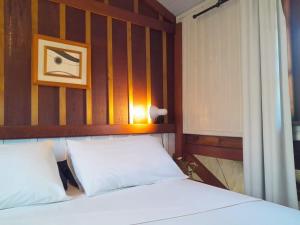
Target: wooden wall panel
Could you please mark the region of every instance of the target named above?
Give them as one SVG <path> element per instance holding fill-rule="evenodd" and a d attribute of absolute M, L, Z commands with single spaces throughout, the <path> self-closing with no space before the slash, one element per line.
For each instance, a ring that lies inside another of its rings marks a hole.
<path fill-rule="evenodd" d="M 87 122 L 91 124 L 91 129 L 96 126 L 97 130 L 94 134 L 117 132 L 114 127 L 129 124 L 129 99 L 133 106 L 142 106 L 146 113 L 144 121 L 132 121 L 138 123 L 148 123 L 147 108 L 151 104 L 163 107 L 163 59 L 162 40 L 162 30 L 173 33 L 175 24 L 162 22 L 162 18 L 157 11 L 160 11 L 144 0 L 103 0 L 106 4 L 89 1 L 84 3 L 80 1 L 32 0 L 25 1 L 13 0 L 3 0 L 3 14 L 0 21 L 4 23 L 3 28 L 4 35 L 3 46 L 2 76 L 0 72 L 0 79 L 4 79 L 0 87 L 0 104 L 5 103 L 2 114 L 0 111 L 0 126 L 5 125 L 6 127 L 0 127 L 0 138 L 25 138 L 39 136 L 39 132 L 43 132 L 43 137 L 57 135 L 76 135 L 70 129 L 88 129 Z M 90 39 L 92 54 L 92 86 L 91 95 L 86 95 L 86 90 L 41 86 L 32 90 L 31 77 L 31 49 L 32 35 L 35 33 L 84 43 Z M 111 92 L 112 117 L 114 126 L 110 129 L 108 114 L 108 65 L 110 65 L 113 78 Z M 175 127 L 169 129 L 167 125 L 160 125 L 158 132 L 162 130 L 173 132 Z M 112 19 L 112 34 L 108 36 L 108 17 Z M 137 126 L 127 126 L 125 133 L 133 133 Z M 51 134 L 50 131 L 60 130 L 59 125 L 63 126 L 63 133 Z M 149 132 L 143 128 L 140 132 Z M 111 51 L 107 50 L 110 42 Z M 1 92 L 5 96 L 1 99 Z"/>
<path fill-rule="evenodd" d="M 67 89 L 66 95 L 67 111 L 67 125 L 81 125 L 85 124 L 86 120 L 86 95 L 85 90 L 75 89 Z M 69 7 L 66 7 L 66 39 L 79 42 L 85 42 L 85 13 L 84 11 Z"/>
<path fill-rule="evenodd" d="M 38 107 L 39 103 L 38 98 L 38 92 L 39 90 L 38 85 L 34 84 L 31 81 L 31 125 L 34 126 L 38 125 Z M 31 0 L 31 27 L 32 35 L 34 35 L 38 33 L 38 0 Z M 31 66 L 31 71 L 33 71 L 32 64 Z"/>
<path fill-rule="evenodd" d="M 192 135 L 184 134 L 184 152 L 186 153 L 202 155 L 212 157 L 232 160 L 243 161 L 243 142 L 242 138 L 232 137 L 211 136 L 199 135 Z"/>
<path fill-rule="evenodd" d="M 53 87 L 39 86 L 39 125 L 59 125 L 59 93 L 57 87 Z M 38 33 L 41 34 L 50 36 L 55 37 L 59 37 L 59 5 L 51 2 L 47 0 L 39 0 L 38 5 Z"/>
<path fill-rule="evenodd" d="M 139 0 L 139 13 L 142 15 L 150 17 L 157 19 L 159 18 L 159 14 L 143 0 Z"/>
<path fill-rule="evenodd" d="M 91 22 L 91 35 L 92 57 L 92 85 L 93 111 L 93 124 L 99 125 L 100 124 L 107 124 L 108 120 L 107 96 L 107 29 L 106 25 L 107 25 L 106 17 L 100 16 L 92 13 Z"/>
<path fill-rule="evenodd" d="M 175 78 L 174 67 L 174 41 L 174 35 L 167 34 L 167 84 L 168 88 L 167 92 L 168 108 L 168 123 L 174 123 L 175 121 L 175 97 L 174 99 L 175 93 L 175 83 L 174 76 Z"/>
<path fill-rule="evenodd" d="M 132 25 L 132 53 L 133 75 L 133 101 L 134 107 L 139 106 L 143 106 L 146 110 L 147 104 L 147 91 L 146 68 L 146 49 L 145 44 L 146 46 L 145 37 L 145 28 L 136 25 Z M 147 121 L 147 117 L 145 120 L 140 122 L 146 123 Z"/>
<path fill-rule="evenodd" d="M 30 125 L 31 121 L 31 102 L 30 104 L 31 96 L 31 39 L 32 35 L 31 24 L 31 1 L 7 0 L 4 1 L 5 13 L 4 17 L 5 25 L 4 24 L 5 32 L 5 50 L 4 54 L 5 72 L 4 70 L 5 78 L 4 77 L 5 88 L 4 98 L 5 104 L 5 119 L 4 123 L 8 126 L 13 125 Z"/>
<path fill-rule="evenodd" d="M 113 37 L 112 35 L 113 53 L 114 77 L 113 84 L 114 88 L 113 92 L 114 96 L 114 124 L 127 124 L 129 121 L 129 117 L 128 108 L 129 110 L 128 101 L 128 75 L 127 52 L 127 27 L 126 23 L 121 21 L 113 20 L 112 29 Z"/>
<path fill-rule="evenodd" d="M 116 7 L 131 11 L 133 11 L 133 0 L 109 0 L 109 4 Z"/>
<path fill-rule="evenodd" d="M 163 59 L 162 38 L 162 32 L 154 30 L 151 30 L 150 38 L 151 40 L 150 44 L 151 52 L 151 92 L 152 98 L 151 96 L 152 105 L 156 106 L 163 109 Z M 163 118 L 161 116 L 157 122 L 162 122 Z"/>

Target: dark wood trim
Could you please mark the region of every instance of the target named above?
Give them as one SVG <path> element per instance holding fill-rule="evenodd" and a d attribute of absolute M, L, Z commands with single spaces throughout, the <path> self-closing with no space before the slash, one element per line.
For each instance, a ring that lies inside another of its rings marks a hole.
<path fill-rule="evenodd" d="M 201 145 L 208 146 L 221 147 L 235 149 L 240 149 L 240 151 L 243 147 L 243 139 L 239 137 L 230 137 L 216 136 L 200 135 L 186 134 L 184 135 L 185 141 L 185 143 L 190 144 Z"/>
<path fill-rule="evenodd" d="M 193 155 L 191 154 L 185 154 L 184 159 L 186 161 L 190 164 L 192 163 L 195 165 L 193 169 L 193 173 L 194 171 L 201 179 L 204 183 L 215 186 L 220 188 L 227 189 L 221 181 L 212 173 Z"/>
<path fill-rule="evenodd" d="M 191 154 L 197 154 L 210 157 L 226 159 L 239 161 L 243 161 L 243 153 L 241 149 L 228 148 L 220 147 L 209 146 L 192 144 L 185 144 L 184 147 L 184 151 L 185 151 Z"/>
<path fill-rule="evenodd" d="M 98 1 L 92 0 L 83 0 L 85 1 L 79 0 L 49 0 L 57 3 L 62 3 L 75 8 L 91 12 L 97 14 L 105 16 L 110 16 L 113 18 L 124 21 L 128 21 L 134 24 L 159 30 L 165 31 L 169 33 L 174 33 L 175 29 L 174 24 L 169 23 L 155 19 L 140 15 L 136 13 L 121 9 Z"/>
<path fill-rule="evenodd" d="M 158 1 L 154 0 L 144 0 L 146 4 L 147 4 L 153 9 L 156 11 L 166 19 L 171 22 L 174 23 L 176 23 L 176 17 L 168 10 L 161 4 Z"/>
<path fill-rule="evenodd" d="M 294 144 L 294 152 L 295 168 L 298 170 L 300 170 L 300 141 L 294 141 L 293 146 Z"/>
<path fill-rule="evenodd" d="M 175 133 L 175 126 L 172 124 L 150 124 L 152 125 L 144 124 L 137 124 L 135 125 L 82 125 L 74 126 L 71 125 L 65 126 L 8 126 L 0 127 L 0 139 L 8 139 L 31 138 L 46 138 L 63 137 L 86 136 L 116 135 L 137 134 L 165 133 Z"/>
<path fill-rule="evenodd" d="M 182 23 L 178 23 L 176 26 L 175 40 L 174 44 L 175 54 L 174 64 L 175 70 L 175 76 L 174 80 L 175 84 L 174 99 L 176 99 L 175 104 L 175 123 L 176 127 L 175 144 L 175 157 L 180 157 L 182 156 L 183 146 L 183 122 L 182 101 Z"/>

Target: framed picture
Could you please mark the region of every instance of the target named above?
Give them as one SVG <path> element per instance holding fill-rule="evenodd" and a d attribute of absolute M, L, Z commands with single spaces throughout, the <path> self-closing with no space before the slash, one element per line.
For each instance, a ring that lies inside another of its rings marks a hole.
<path fill-rule="evenodd" d="M 33 39 L 33 57 L 32 61 L 33 65 L 33 80 L 34 84 L 48 86 L 58 86 L 74 88 L 87 89 L 91 87 L 91 57 L 90 46 L 86 44 L 50 37 L 42 35 L 35 35 Z"/>

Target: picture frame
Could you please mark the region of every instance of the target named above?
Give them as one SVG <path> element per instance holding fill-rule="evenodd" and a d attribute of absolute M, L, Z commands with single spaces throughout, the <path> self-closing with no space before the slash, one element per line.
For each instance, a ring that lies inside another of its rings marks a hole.
<path fill-rule="evenodd" d="M 91 89 L 91 52 L 90 45 L 82 43 L 36 34 L 33 38 L 32 57 L 32 70 L 33 84 L 45 86 L 66 87 L 70 88 L 87 89 Z"/>

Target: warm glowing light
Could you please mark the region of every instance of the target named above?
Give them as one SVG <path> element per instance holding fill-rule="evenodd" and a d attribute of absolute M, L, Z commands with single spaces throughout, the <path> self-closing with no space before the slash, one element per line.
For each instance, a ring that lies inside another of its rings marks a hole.
<path fill-rule="evenodd" d="M 135 106 L 133 109 L 133 113 L 134 123 L 145 123 L 145 122 L 147 119 L 147 115 L 146 108 L 142 106 Z"/>
<path fill-rule="evenodd" d="M 130 103 L 129 106 L 129 123 L 132 124 L 134 123 L 134 108 L 132 103 Z"/>

